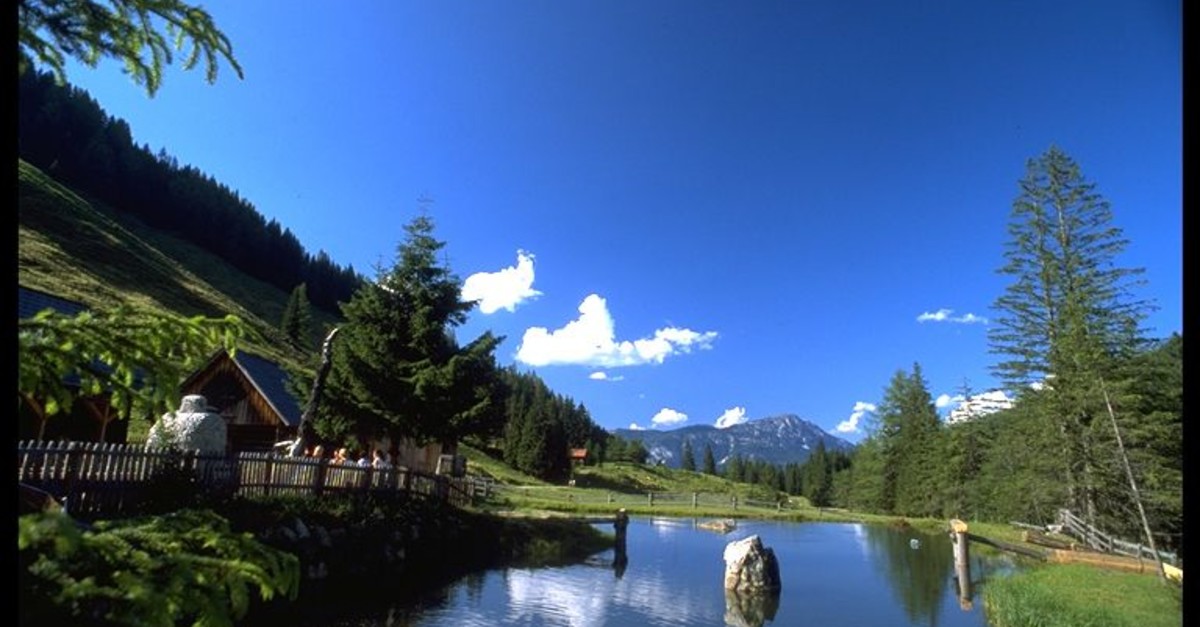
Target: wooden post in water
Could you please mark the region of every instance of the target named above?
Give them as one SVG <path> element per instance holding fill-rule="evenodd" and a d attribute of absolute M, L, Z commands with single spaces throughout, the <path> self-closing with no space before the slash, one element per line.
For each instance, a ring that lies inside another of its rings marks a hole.
<path fill-rule="evenodd" d="M 627 512 L 625 508 L 620 508 L 614 518 L 615 540 L 619 552 L 623 553 L 625 549 L 626 535 L 626 531 L 629 521 Z"/>
<path fill-rule="evenodd" d="M 626 550 L 626 530 L 629 522 L 627 513 L 625 509 L 621 507 L 618 511 L 614 519 L 615 538 L 614 549 L 614 573 L 618 579 L 622 577 L 628 562 Z"/>
<path fill-rule="evenodd" d="M 968 525 L 963 521 L 953 518 L 950 522 L 950 533 L 953 545 L 955 570 L 958 583 L 958 594 L 960 607 L 965 610 L 971 610 L 972 606 L 970 582 Z"/>

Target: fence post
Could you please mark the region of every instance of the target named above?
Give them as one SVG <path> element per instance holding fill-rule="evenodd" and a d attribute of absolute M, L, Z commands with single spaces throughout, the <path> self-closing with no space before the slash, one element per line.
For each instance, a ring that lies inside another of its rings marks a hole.
<path fill-rule="evenodd" d="M 648 492 L 648 501 L 650 506 L 653 506 L 654 502 L 654 497 L 653 492 Z"/>
<path fill-rule="evenodd" d="M 65 511 L 70 511 L 71 504 L 75 499 L 75 488 L 78 480 L 80 456 L 81 450 L 76 442 L 71 442 L 67 447 L 67 457 L 65 466 L 64 487 L 63 491 L 64 497 L 63 507 Z"/>
<path fill-rule="evenodd" d="M 732 495 L 732 508 L 737 511 L 738 504 L 738 500 L 736 495 Z"/>
<path fill-rule="evenodd" d="M 613 501 L 613 496 L 611 492 L 610 492 L 608 493 L 607 494 L 607 501 L 610 505 Z"/>
<path fill-rule="evenodd" d="M 317 464 L 314 475 L 313 490 L 315 496 L 321 496 L 325 490 L 325 484 L 327 477 L 327 460 L 324 456 L 317 459 Z"/>
<path fill-rule="evenodd" d="M 369 494 L 372 484 L 374 470 L 372 466 L 366 466 L 362 476 L 362 489 L 365 494 Z"/>
<path fill-rule="evenodd" d="M 698 492 L 693 492 L 692 497 L 692 504 L 693 508 L 697 508 L 698 506 Z"/>
<path fill-rule="evenodd" d="M 273 494 L 274 480 L 274 452 L 266 454 L 264 473 L 264 495 L 269 497 Z"/>

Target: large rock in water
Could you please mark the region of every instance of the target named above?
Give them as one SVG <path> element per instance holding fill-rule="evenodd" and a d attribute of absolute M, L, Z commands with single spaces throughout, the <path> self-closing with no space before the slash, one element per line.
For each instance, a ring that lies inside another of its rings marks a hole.
<path fill-rule="evenodd" d="M 224 454 L 227 446 L 227 428 L 224 420 L 219 413 L 212 411 L 203 395 L 188 395 L 183 397 L 179 411 L 165 413 L 150 429 L 146 443 L 153 448 L 175 448 L 185 451 L 198 450 L 202 453 L 213 454 Z"/>
<path fill-rule="evenodd" d="M 764 547 L 758 535 L 754 535 L 741 540 L 729 543 L 724 550 L 724 560 L 726 565 L 724 583 L 725 589 L 741 592 L 778 592 L 781 588 L 779 567 L 773 550 Z"/>

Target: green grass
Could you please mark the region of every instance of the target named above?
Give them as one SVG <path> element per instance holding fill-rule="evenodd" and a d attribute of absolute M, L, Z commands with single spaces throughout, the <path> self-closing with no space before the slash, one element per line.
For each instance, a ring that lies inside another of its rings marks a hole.
<path fill-rule="evenodd" d="M 289 367 L 308 367 L 307 355 L 289 346 L 276 327 L 289 293 L 247 276 L 215 256 L 187 242 L 144 225 L 97 203 L 90 203 L 28 163 L 18 159 L 18 284 L 47 292 L 97 308 L 131 305 L 172 312 L 180 315 L 220 317 L 231 313 L 243 319 L 249 332 L 241 347 Z M 321 326 L 334 318 L 328 314 L 314 309 L 315 326 Z"/>
<path fill-rule="evenodd" d="M 481 509 L 513 515 L 608 517 L 621 508 L 633 515 L 649 515 L 688 518 L 754 518 L 795 521 L 859 522 L 897 524 L 897 517 L 864 514 L 836 508 L 815 508 L 803 497 L 791 497 L 776 505 L 782 495 L 762 486 L 733 482 L 721 477 L 666 467 L 613 462 L 598 466 L 577 467 L 574 471 L 575 486 L 552 484 L 521 473 L 476 447 L 460 443 L 460 453 L 468 458 L 468 473 L 492 478 L 500 484 L 493 498 L 478 505 Z M 944 531 L 946 520 L 902 521 L 929 530 Z M 697 504 L 693 507 L 692 494 L 697 494 Z M 652 504 L 648 496 L 650 492 L 656 495 Z M 732 502 L 737 496 L 737 508 Z"/>
<path fill-rule="evenodd" d="M 511 485 L 550 485 L 545 482 L 530 476 L 510 467 L 502 461 L 493 457 L 482 450 L 465 442 L 460 442 L 458 446 L 460 454 L 466 457 L 468 465 L 468 473 L 491 478 L 499 482 Z"/>
<path fill-rule="evenodd" d="M 1079 626 L 1084 627 L 1176 627 L 1182 624 L 1182 588 L 1174 583 L 1163 584 L 1154 574 L 1129 573 L 1102 569 L 1082 564 L 1048 564 L 988 582 L 983 591 L 985 611 L 990 625 L 997 627 Z"/>

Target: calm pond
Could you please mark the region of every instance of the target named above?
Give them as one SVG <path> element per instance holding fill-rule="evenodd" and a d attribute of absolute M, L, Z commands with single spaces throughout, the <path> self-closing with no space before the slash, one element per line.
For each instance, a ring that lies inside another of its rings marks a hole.
<path fill-rule="evenodd" d="M 512 625 L 627 626 L 765 625 L 878 626 L 935 625 L 943 627 L 985 626 L 980 593 L 988 578 L 1002 576 L 1019 567 L 1013 558 L 971 546 L 971 602 L 960 602 L 950 539 L 947 534 L 927 535 L 909 529 L 845 523 L 787 523 L 739 520 L 737 530 L 724 534 L 696 527 L 697 520 L 632 518 L 627 533 L 627 564 L 617 567 L 612 549 L 594 556 L 583 564 L 555 568 L 495 570 L 472 575 L 413 600 L 332 621 L 323 616 L 321 625 L 443 627 Z M 725 544 L 757 534 L 779 561 L 783 589 L 776 602 L 761 599 L 726 597 L 723 586 Z"/>

